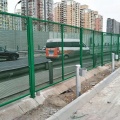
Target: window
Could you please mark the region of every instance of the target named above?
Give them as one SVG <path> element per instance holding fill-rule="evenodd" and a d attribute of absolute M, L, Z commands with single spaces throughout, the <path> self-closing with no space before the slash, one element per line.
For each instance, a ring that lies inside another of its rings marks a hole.
<path fill-rule="evenodd" d="M 47 49 L 48 48 L 53 48 L 62 46 L 60 44 L 60 42 L 49 42 L 47 43 L 46 44 Z"/>
<path fill-rule="evenodd" d="M 62 47 L 62 43 L 60 42 L 48 42 L 47 44 L 46 42 L 46 47 L 49 48 Z M 78 42 L 64 42 L 64 47 L 80 47 L 80 43 Z M 81 46 L 85 47 L 87 46 L 83 43 L 83 45 Z"/>
<path fill-rule="evenodd" d="M 64 47 L 72 47 L 72 42 L 64 42 Z"/>

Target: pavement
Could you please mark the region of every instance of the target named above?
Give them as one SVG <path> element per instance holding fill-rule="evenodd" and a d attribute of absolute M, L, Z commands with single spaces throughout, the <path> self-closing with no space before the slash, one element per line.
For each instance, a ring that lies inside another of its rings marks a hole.
<path fill-rule="evenodd" d="M 87 92 L 83 94 L 75 100 L 69 104 L 59 111 L 49 118 L 46 120 L 120 120 L 120 91 L 120 69 L 119 67 L 116 71 L 111 74 L 106 78 Z"/>
<path fill-rule="evenodd" d="M 77 108 L 79 109 L 66 120 L 72 120 L 76 118 L 78 120 L 120 120 L 120 91 L 119 93 L 120 89 L 120 75 L 114 80 L 106 87 L 100 92 L 97 94 L 85 104 L 82 108 Z"/>

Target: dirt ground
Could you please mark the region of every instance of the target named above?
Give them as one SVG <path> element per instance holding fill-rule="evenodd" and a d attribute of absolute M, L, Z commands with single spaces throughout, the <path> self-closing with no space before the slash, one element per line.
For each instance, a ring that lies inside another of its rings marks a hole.
<path fill-rule="evenodd" d="M 59 110 L 71 102 L 75 99 L 76 99 L 76 94 L 75 96 L 76 88 L 77 87 L 74 87 L 64 92 L 59 95 L 53 96 L 48 96 L 50 97 L 46 99 L 43 105 L 41 105 L 35 109 L 25 114 L 21 117 L 14 119 L 17 120 L 45 120 L 54 114 Z M 81 89 L 82 89 L 81 93 L 83 94 L 84 93 L 90 89 L 106 77 L 111 73 L 110 68 L 109 70 L 105 70 L 101 72 L 98 74 L 94 74 L 94 76 L 93 77 L 82 82 Z M 118 68 L 118 66 L 115 67 Z"/>

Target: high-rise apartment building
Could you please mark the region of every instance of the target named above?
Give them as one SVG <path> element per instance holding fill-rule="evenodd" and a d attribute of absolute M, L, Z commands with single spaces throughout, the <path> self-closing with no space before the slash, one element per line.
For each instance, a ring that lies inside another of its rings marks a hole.
<path fill-rule="evenodd" d="M 100 15 L 96 15 L 95 24 L 95 30 L 98 31 L 102 31 L 103 29 L 103 17 Z"/>
<path fill-rule="evenodd" d="M 101 15 L 99 15 L 97 11 L 92 10 L 88 8 L 88 5 L 80 5 L 80 3 L 76 2 L 73 0 L 61 0 L 61 2 L 58 2 L 54 4 L 54 19 L 52 19 L 56 22 L 58 22 L 70 25 L 75 26 L 91 29 L 99 31 L 102 31 L 103 27 L 103 19 Z M 57 29 L 57 26 L 54 28 Z"/>
<path fill-rule="evenodd" d="M 28 0 L 28 11 L 26 5 L 26 0 L 22 0 L 21 9 L 22 15 L 27 15 L 28 13 L 28 17 L 29 16 L 41 19 L 53 21 L 53 0 Z M 34 30 L 38 30 L 42 29 L 39 27 L 41 26 L 35 23 L 33 26 L 34 28 Z M 22 21 L 23 30 L 24 28 L 25 30 L 25 26 L 24 23 L 26 22 Z"/>
<path fill-rule="evenodd" d="M 100 15 L 99 15 L 97 11 L 94 11 L 88 8 L 88 5 L 81 5 L 80 10 L 80 25 L 81 27 L 90 29 L 98 31 L 102 31 L 103 27 L 103 17 Z"/>
<path fill-rule="evenodd" d="M 53 0 L 28 0 L 28 16 L 35 17 L 35 18 L 44 19 L 48 20 L 53 21 Z M 23 15 L 27 15 L 26 0 L 22 0 L 21 7 L 22 12 L 21 10 L 22 14 Z"/>
<path fill-rule="evenodd" d="M 58 2 L 54 4 L 54 19 L 52 19 L 56 22 L 58 22 L 74 26 L 78 26 L 79 28 L 80 24 L 80 3 L 76 2 L 73 0 L 61 0 L 61 2 Z"/>
<path fill-rule="evenodd" d="M 7 12 L 8 10 L 8 5 L 7 0 L 0 0 L 0 11 L 2 11 Z"/>
<path fill-rule="evenodd" d="M 113 33 L 118 34 L 120 33 L 120 23 L 114 19 L 108 18 L 107 21 L 107 30 L 105 30 L 109 33 Z"/>
<path fill-rule="evenodd" d="M 0 15 L 0 29 L 7 29 L 8 27 L 8 17 L 4 15 Z M 8 10 L 8 5 L 7 0 L 0 0 L 0 11 L 7 12 Z"/>

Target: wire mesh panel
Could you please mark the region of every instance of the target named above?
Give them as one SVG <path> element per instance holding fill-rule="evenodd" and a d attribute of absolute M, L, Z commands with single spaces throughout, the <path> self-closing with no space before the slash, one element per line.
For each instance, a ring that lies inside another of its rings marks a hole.
<path fill-rule="evenodd" d="M 25 18 L 8 15 L 3 14 L 5 15 L 0 14 L 0 17 L 2 17 L 2 24 L 0 24 L 0 105 L 1 107 L 4 103 L 5 104 L 9 103 L 9 101 L 13 101 L 16 99 L 22 98 L 21 97 L 29 94 L 29 79 L 28 58 L 28 54 L 27 35 L 27 27 L 26 22 L 27 24 L 27 19 Z M 24 30 L 22 26 L 26 27 L 25 28 Z M 22 22 L 22 21 L 24 21 L 24 26 Z"/>
<path fill-rule="evenodd" d="M 112 38 L 111 34 L 105 33 L 103 35 L 103 62 L 104 64 L 110 62 L 111 61 L 111 57 L 112 43 Z"/>
<path fill-rule="evenodd" d="M 96 64 L 94 65 L 99 66 L 101 65 L 101 54 L 102 56 L 101 51 L 102 40 L 102 36 L 101 32 L 94 31 L 94 58 L 93 56 L 94 61 Z"/>
<path fill-rule="evenodd" d="M 82 43 L 83 41 L 82 50 L 82 61 L 83 67 L 90 69 L 93 68 L 93 56 L 95 59 L 94 54 L 93 44 L 94 45 L 93 41 L 94 43 L 93 38 L 93 31 L 85 29 L 83 29 L 83 39 Z"/>
<path fill-rule="evenodd" d="M 119 42 L 118 47 L 118 54 L 119 56 L 118 56 L 120 60 L 120 37 L 118 34 L 119 41 L 118 44 Z"/>
<path fill-rule="evenodd" d="M 34 48 L 34 56 L 35 64 L 34 62 L 35 68 L 35 83 L 36 85 L 35 90 L 37 91 L 43 88 L 44 87 L 49 86 L 51 84 L 62 80 L 62 70 L 61 53 L 61 26 L 57 24 L 52 23 L 33 19 L 33 30 Z M 52 80 L 51 75 L 53 75 L 53 79 Z M 50 62 L 48 61 L 52 61 L 52 63 Z"/>
<path fill-rule="evenodd" d="M 71 77 L 75 75 L 75 69 L 76 71 L 75 65 L 80 64 L 80 28 L 76 28 L 68 26 L 64 26 L 64 33 L 63 46 L 64 44 L 63 48 L 63 52 L 64 56 L 63 54 L 64 60 L 64 79 L 69 78 L 67 77 Z"/>
<path fill-rule="evenodd" d="M 117 47 L 118 49 L 118 35 L 112 35 L 112 52 L 116 54 L 117 54 L 117 49 L 118 51 Z"/>

